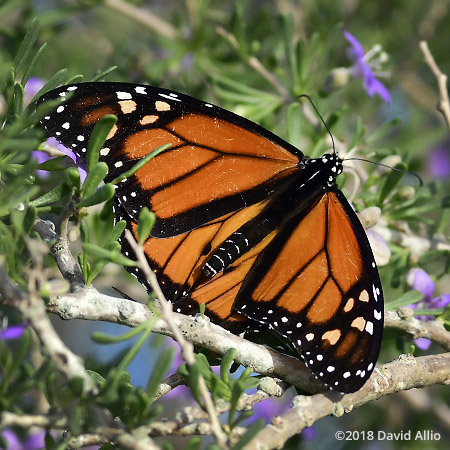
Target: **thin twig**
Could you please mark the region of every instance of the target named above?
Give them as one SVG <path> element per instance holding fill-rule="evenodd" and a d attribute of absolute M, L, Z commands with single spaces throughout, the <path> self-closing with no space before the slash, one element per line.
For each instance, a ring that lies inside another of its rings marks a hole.
<path fill-rule="evenodd" d="M 450 352 L 439 355 L 432 355 L 416 358 L 409 356 L 404 356 L 391 363 L 387 364 L 376 370 L 366 384 L 357 392 L 343 396 L 335 392 L 331 392 L 309 396 L 298 396 L 292 401 L 293 409 L 275 419 L 255 436 L 249 444 L 245 446 L 245 450 L 267 450 L 275 448 L 281 448 L 288 438 L 300 433 L 303 429 L 310 426 L 316 421 L 326 416 L 331 415 L 339 416 L 373 400 L 404 390 L 436 384 L 450 384 Z"/>
<path fill-rule="evenodd" d="M 269 72 L 255 56 L 248 56 L 250 57 L 243 56 L 243 58 L 247 64 L 255 70 L 273 86 L 281 96 L 284 99 L 289 100 L 293 99 L 289 92 L 278 80 L 273 74 Z M 240 46 L 235 36 L 219 25 L 216 29 L 219 34 L 227 39 L 228 41 L 238 53 L 242 55 L 242 53 L 240 50 Z"/>
<path fill-rule="evenodd" d="M 142 24 L 151 30 L 156 32 L 170 39 L 174 40 L 178 38 L 178 33 L 173 26 L 159 17 L 152 13 L 147 9 L 138 8 L 131 4 L 121 0 L 105 0 L 104 4 L 122 14 L 127 16 L 137 22 Z"/>
<path fill-rule="evenodd" d="M 68 280 L 70 282 L 71 292 L 75 292 L 84 287 L 85 285 L 85 281 L 80 268 L 77 262 L 71 253 L 69 247 L 69 242 L 67 236 L 63 238 L 57 235 L 53 222 L 37 218 L 33 228 L 50 247 L 54 259 L 64 279 Z"/>
<path fill-rule="evenodd" d="M 166 300 L 157 280 L 156 276 L 149 266 L 142 247 L 137 244 L 129 230 L 125 230 L 125 235 L 128 242 L 132 248 L 137 258 L 141 270 L 143 271 L 159 302 L 161 307 L 162 316 L 171 330 L 173 338 L 179 343 L 182 351 L 182 356 L 188 365 L 194 365 L 196 361 L 193 349 L 193 345 L 184 338 L 180 330 L 173 319 L 173 315 L 172 304 Z M 206 385 L 204 378 L 200 374 L 198 382 L 204 405 L 209 414 L 213 433 L 220 447 L 225 448 L 227 438 L 221 427 L 221 425 L 211 397 Z"/>
<path fill-rule="evenodd" d="M 41 298 L 35 293 L 26 293 L 21 289 L 12 283 L 8 275 L 2 266 L 2 262 L 0 259 L 0 293 L 3 301 L 19 310 L 22 314 L 25 320 L 28 321 L 36 333 L 39 339 L 54 362 L 59 371 L 63 373 L 69 380 L 79 377 L 83 380 L 83 392 L 96 394 L 98 390 L 93 380 L 89 375 L 84 366 L 80 358 L 71 351 L 63 342 L 54 328 L 46 312 L 45 305 Z"/>
<path fill-rule="evenodd" d="M 447 75 L 441 72 L 434 58 L 429 49 L 428 45 L 426 41 L 421 41 L 419 45 L 424 55 L 425 61 L 433 73 L 437 81 L 439 89 L 440 99 L 437 107 L 438 111 L 442 114 L 449 130 L 450 130 L 450 105 L 448 92 L 447 87 Z"/>

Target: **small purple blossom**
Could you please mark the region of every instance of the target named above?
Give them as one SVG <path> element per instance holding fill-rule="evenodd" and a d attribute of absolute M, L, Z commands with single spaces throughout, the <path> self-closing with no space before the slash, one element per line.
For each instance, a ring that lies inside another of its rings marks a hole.
<path fill-rule="evenodd" d="M 45 448 L 45 430 L 37 431 L 36 433 L 29 435 L 27 439 L 21 442 L 16 435 L 9 429 L 5 429 L 0 433 L 8 444 L 8 450 L 36 450 L 40 449 Z"/>
<path fill-rule="evenodd" d="M 24 88 L 24 101 L 25 105 L 27 105 L 45 84 L 44 80 L 41 79 L 37 77 L 30 77 L 27 82 Z"/>
<path fill-rule="evenodd" d="M 441 145 L 431 150 L 430 155 L 428 162 L 428 171 L 431 177 L 436 178 L 441 180 L 450 178 L 450 147 L 443 145 Z"/>
<path fill-rule="evenodd" d="M 354 63 L 351 69 L 351 72 L 354 77 L 363 78 L 364 88 L 369 96 L 371 97 L 377 94 L 387 103 L 391 103 L 391 97 L 387 89 L 376 77 L 376 75 L 380 76 L 384 74 L 378 72 L 374 72 L 371 68 L 378 69 L 381 63 L 385 62 L 387 58 L 387 54 L 381 51 L 381 46 L 374 46 L 369 52 L 365 53 L 363 48 L 359 41 L 351 34 L 345 31 L 344 36 L 350 44 L 348 51 L 348 56 Z M 378 55 L 378 58 L 373 59 L 374 55 Z"/>
<path fill-rule="evenodd" d="M 262 418 L 267 422 L 269 422 L 276 416 L 282 414 L 286 412 L 290 409 L 290 405 L 292 398 L 276 398 L 272 397 L 254 405 L 253 410 L 254 414 L 250 417 L 249 421 L 252 422 Z"/>
<path fill-rule="evenodd" d="M 435 285 L 432 279 L 424 270 L 416 268 L 410 270 L 407 276 L 407 283 L 414 289 L 422 293 L 424 297 L 421 301 L 415 304 L 407 305 L 412 309 L 422 309 L 443 308 L 450 304 L 450 294 L 443 294 L 442 296 L 434 297 L 433 296 L 435 289 Z M 431 341 L 425 338 L 419 338 L 414 341 L 420 349 L 426 350 L 430 347 Z M 419 315 L 418 318 L 423 321 L 429 321 L 434 319 L 434 316 L 426 315 Z"/>
<path fill-rule="evenodd" d="M 18 324 L 20 325 L 16 325 L 10 326 L 1 331 L 0 332 L 0 340 L 8 340 L 17 339 L 21 337 L 24 331 L 27 326 L 27 324 Z"/>

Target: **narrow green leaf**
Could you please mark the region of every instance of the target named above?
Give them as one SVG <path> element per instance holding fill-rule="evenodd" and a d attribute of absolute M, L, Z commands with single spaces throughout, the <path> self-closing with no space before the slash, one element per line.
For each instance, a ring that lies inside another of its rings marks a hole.
<path fill-rule="evenodd" d="M 112 185 L 108 183 L 100 188 L 90 196 L 86 198 L 84 198 L 78 203 L 78 207 L 81 208 L 95 205 L 106 201 L 110 199 L 114 196 L 115 189 Z"/>
<path fill-rule="evenodd" d="M 198 363 L 187 366 L 187 375 L 186 379 L 187 383 L 191 390 L 192 395 L 198 404 L 202 404 L 201 397 L 198 380 L 201 372 L 200 371 Z"/>
<path fill-rule="evenodd" d="M 246 446 L 256 435 L 260 430 L 264 427 L 265 423 L 264 419 L 259 419 L 251 424 L 247 429 L 247 430 L 244 434 L 235 445 L 234 444 L 233 450 L 240 450 Z"/>
<path fill-rule="evenodd" d="M 95 342 L 105 344 L 109 344 L 121 342 L 124 342 L 132 338 L 142 332 L 143 324 L 129 331 L 118 336 L 113 336 L 106 333 L 96 331 L 92 333 L 92 340 Z"/>
<path fill-rule="evenodd" d="M 99 157 L 99 153 L 108 135 L 112 128 L 117 122 L 117 116 L 109 114 L 102 117 L 95 125 L 91 135 L 89 139 L 87 155 L 87 169 L 88 173 L 90 172 L 98 161 Z"/>
<path fill-rule="evenodd" d="M 141 245 L 147 240 L 154 225 L 156 220 L 156 217 L 154 213 L 149 211 L 147 207 L 143 207 L 139 213 L 139 217 L 137 229 L 138 238 Z"/>
<path fill-rule="evenodd" d="M 36 53 L 35 54 L 30 64 L 29 63 L 24 74 L 21 81 L 22 86 L 25 86 L 27 82 L 37 63 L 44 51 L 47 46 L 47 43 L 43 43 Z"/>
<path fill-rule="evenodd" d="M 226 383 L 229 383 L 229 368 L 233 362 L 237 352 L 235 348 L 231 348 L 226 351 L 221 360 L 220 371 L 220 376 L 222 380 Z"/>
<path fill-rule="evenodd" d="M 130 349 L 123 357 L 117 367 L 118 371 L 124 371 L 135 357 L 143 344 L 147 339 L 152 330 L 152 325 L 157 321 L 156 317 L 151 320 L 146 322 L 147 328 L 145 328 L 134 345 Z"/>
<path fill-rule="evenodd" d="M 393 169 L 384 179 L 381 187 L 378 191 L 377 206 L 382 207 L 385 199 L 392 191 L 403 177 L 404 173 L 399 172 Z M 403 163 L 399 163 L 395 167 L 405 171 L 408 167 Z"/>
<path fill-rule="evenodd" d="M 406 305 L 418 303 L 423 298 L 423 294 L 416 290 L 410 290 L 398 298 L 389 302 L 386 302 L 385 307 L 386 305 L 386 310 L 395 310 Z"/>
<path fill-rule="evenodd" d="M 111 66 L 106 69 L 102 71 L 96 75 L 92 78 L 91 82 L 96 82 L 104 78 L 112 72 L 117 69 L 118 66 Z"/>
<path fill-rule="evenodd" d="M 31 51 L 38 36 L 39 32 L 39 21 L 35 16 L 32 20 L 28 28 L 23 40 L 21 44 L 14 60 L 14 64 L 15 72 L 18 73 Z"/>
<path fill-rule="evenodd" d="M 126 226 L 126 221 L 124 220 L 120 220 L 122 221 L 117 222 L 114 227 L 106 241 L 107 243 L 116 242 L 118 239 L 122 234 Z"/>
<path fill-rule="evenodd" d="M 22 111 L 24 106 L 24 90 L 23 86 L 19 83 L 14 84 L 14 99 L 12 115 L 13 114 L 19 115 Z"/>
<path fill-rule="evenodd" d="M 146 392 L 149 397 L 153 398 L 158 390 L 160 384 L 170 368 L 176 351 L 174 347 L 170 347 L 163 350 L 159 355 L 155 362 L 153 370 L 146 388 Z"/>
<path fill-rule="evenodd" d="M 60 156 L 58 157 L 52 158 L 44 162 L 37 165 L 37 170 L 54 171 L 60 171 L 65 170 L 69 167 L 65 164 L 64 164 L 67 160 L 68 156 Z"/>
<path fill-rule="evenodd" d="M 240 397 L 244 391 L 244 386 L 241 380 L 235 380 L 232 387 L 231 392 L 230 407 L 228 419 L 228 423 L 231 429 L 234 427 L 234 420 L 237 409 L 237 405 Z"/>
<path fill-rule="evenodd" d="M 70 194 L 72 191 L 71 187 L 67 183 L 63 183 L 45 194 L 29 202 L 29 204 L 36 207 L 39 207 L 53 203 L 57 201 Z"/>
<path fill-rule="evenodd" d="M 79 195 L 81 187 L 81 179 L 80 174 L 77 168 L 73 167 L 72 167 L 68 169 L 68 175 L 71 183 L 74 188 L 75 188 L 77 195 Z"/>
<path fill-rule="evenodd" d="M 36 208 L 32 205 L 29 205 L 26 209 L 24 218 L 23 223 L 23 232 L 27 234 L 29 234 L 31 231 L 34 225 L 37 216 L 37 212 Z"/>
<path fill-rule="evenodd" d="M 100 183 L 105 177 L 108 171 L 108 165 L 104 162 L 97 162 L 91 167 L 83 184 L 81 192 L 84 198 L 90 197 L 94 192 Z"/>
<path fill-rule="evenodd" d="M 67 74 L 67 69 L 61 69 L 53 75 L 37 93 L 32 99 L 31 103 L 33 103 L 44 94 L 49 91 L 56 88 L 63 83 L 66 78 Z M 46 114 L 51 108 L 40 114 L 38 114 L 39 110 L 45 105 L 40 105 L 36 113 L 39 118 Z M 50 104 L 55 102 L 46 102 Z M 64 99 L 61 99 L 60 104 Z"/>
<path fill-rule="evenodd" d="M 81 244 L 84 251 L 91 256 L 115 263 L 119 265 L 128 266 L 136 266 L 137 263 L 121 254 L 116 251 L 112 251 L 87 242 Z"/>

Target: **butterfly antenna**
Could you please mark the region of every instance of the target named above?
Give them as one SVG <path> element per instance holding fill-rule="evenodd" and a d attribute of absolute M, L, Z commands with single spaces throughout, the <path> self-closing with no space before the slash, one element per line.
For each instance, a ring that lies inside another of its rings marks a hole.
<path fill-rule="evenodd" d="M 424 184 L 422 179 L 417 173 L 406 170 L 391 166 L 378 162 L 373 161 L 364 159 L 362 158 L 353 157 L 351 158 L 347 158 L 343 160 L 346 161 L 350 161 L 352 160 L 365 162 L 377 165 L 378 166 L 384 167 L 404 174 L 412 175 L 418 179 L 421 188 L 423 185 Z"/>
<path fill-rule="evenodd" d="M 303 97 L 307 98 L 315 112 L 324 126 L 328 133 L 331 139 L 332 143 L 333 153 L 336 154 L 336 151 L 334 139 L 332 134 L 324 119 L 318 110 L 313 101 L 307 94 L 303 94 L 296 97 L 299 99 Z"/>

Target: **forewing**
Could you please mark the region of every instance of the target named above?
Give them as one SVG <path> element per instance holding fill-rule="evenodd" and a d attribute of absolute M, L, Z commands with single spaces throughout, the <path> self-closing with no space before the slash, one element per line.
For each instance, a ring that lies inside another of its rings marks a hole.
<path fill-rule="evenodd" d="M 105 114 L 116 114 L 118 121 L 111 131 L 100 153 L 100 159 L 108 164 L 107 182 L 127 170 L 153 150 L 165 144 L 171 147 L 154 158 L 127 180 L 120 183 L 116 192 L 118 200 L 130 218 L 136 221 L 143 205 L 154 211 L 158 220 L 151 234 L 156 237 L 170 237 L 190 231 L 227 214 L 263 200 L 285 182 L 303 156 L 301 152 L 263 128 L 228 111 L 185 95 L 150 86 L 121 83 L 85 83 L 58 88 L 44 95 L 40 102 L 64 97 L 66 101 L 42 120 L 48 132 L 82 159 L 86 159 L 87 144 L 94 126 Z"/>

